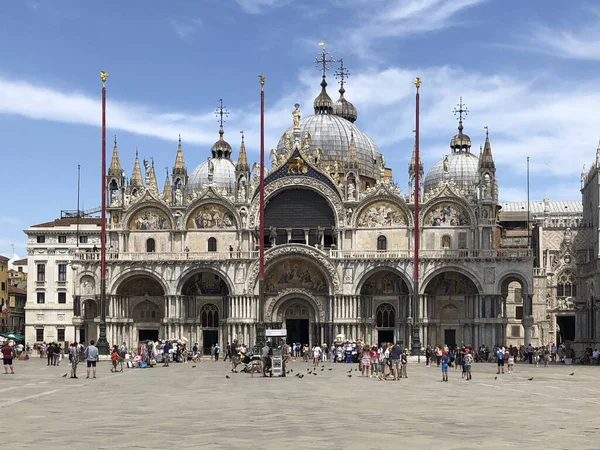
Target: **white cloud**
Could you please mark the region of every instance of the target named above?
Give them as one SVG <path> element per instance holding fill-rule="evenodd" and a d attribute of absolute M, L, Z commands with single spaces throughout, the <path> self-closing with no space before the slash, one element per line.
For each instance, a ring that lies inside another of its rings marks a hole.
<path fill-rule="evenodd" d="M 239 5 L 246 13 L 251 14 L 259 14 L 263 12 L 269 8 L 280 7 L 288 4 L 292 0 L 236 0 Z"/>
<path fill-rule="evenodd" d="M 203 23 L 201 19 L 197 18 L 187 18 L 183 19 L 179 18 L 170 18 L 169 23 L 172 28 L 177 35 L 184 40 L 194 34 L 197 30 Z"/>
<path fill-rule="evenodd" d="M 358 12 L 355 26 L 349 30 L 345 28 L 343 32 L 348 44 L 348 49 L 364 57 L 371 56 L 367 53 L 374 42 L 389 38 L 400 38 L 415 34 L 435 31 L 465 23 L 456 17 L 458 13 L 488 0 L 371 0 L 367 3 L 363 0 L 354 0 L 354 3 L 362 3 L 366 6 L 355 8 Z"/>
<path fill-rule="evenodd" d="M 544 26 L 537 27 L 531 36 L 524 40 L 529 43 L 530 49 L 567 59 L 600 61 L 600 34 L 597 23 L 592 26 L 585 26 L 576 31 L 566 30 L 559 30 Z"/>

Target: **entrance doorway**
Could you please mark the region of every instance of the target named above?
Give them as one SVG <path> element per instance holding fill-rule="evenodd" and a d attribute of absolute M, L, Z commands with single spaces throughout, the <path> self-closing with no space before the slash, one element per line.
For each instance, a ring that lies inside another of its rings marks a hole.
<path fill-rule="evenodd" d="M 456 330 L 454 329 L 445 329 L 444 332 L 444 337 L 445 345 L 447 345 L 451 349 L 456 347 Z"/>
<path fill-rule="evenodd" d="M 575 315 L 568 315 L 566 316 L 558 316 L 556 317 L 558 327 L 557 334 L 557 344 L 561 344 L 567 341 L 573 342 L 575 339 Z"/>
<path fill-rule="evenodd" d="M 211 355 L 211 347 L 217 343 L 218 343 L 218 330 L 203 330 L 203 355 Z"/>
<path fill-rule="evenodd" d="M 286 319 L 287 339 L 287 344 L 297 343 L 306 344 L 310 344 L 309 337 L 309 319 Z"/>
<path fill-rule="evenodd" d="M 378 330 L 378 344 L 380 345 L 383 343 L 394 343 L 394 331 L 392 330 Z"/>
<path fill-rule="evenodd" d="M 158 341 L 159 337 L 159 330 L 155 329 L 146 329 L 144 330 L 138 330 L 138 339 L 139 341 L 143 341 L 150 340 L 155 342 Z"/>

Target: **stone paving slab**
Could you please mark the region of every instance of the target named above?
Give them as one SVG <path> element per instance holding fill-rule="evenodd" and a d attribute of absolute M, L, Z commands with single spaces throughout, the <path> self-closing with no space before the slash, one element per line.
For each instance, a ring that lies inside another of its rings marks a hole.
<path fill-rule="evenodd" d="M 11 448 L 80 449 L 148 448 L 267 449 L 391 449 L 400 447 L 410 449 L 596 449 L 600 448 L 600 367 L 576 367 L 552 366 L 548 368 L 517 365 L 515 375 L 496 375 L 494 364 L 474 364 L 473 381 L 464 382 L 459 373 L 450 368 L 450 381 L 443 384 L 439 368 L 413 364 L 409 366 L 409 378 L 396 382 L 362 378 L 353 370 L 349 378 L 347 372 L 357 365 L 325 363 L 325 370 L 314 375 L 307 375 L 308 363 L 292 362 L 288 366 L 293 372 L 288 377 L 266 379 L 229 371 L 229 363 L 204 361 L 196 364 L 172 364 L 170 368 L 126 369 L 124 373 L 111 374 L 109 363 L 99 363 L 98 380 L 61 378 L 69 369 L 68 364 L 49 368 L 40 358 L 15 362 L 16 375 L 0 375 L 0 414 L 10 419 L 10 426 L 3 426 L 3 442 Z M 306 374 L 302 379 L 292 376 L 298 372 Z M 86 370 L 80 365 L 80 376 Z"/>

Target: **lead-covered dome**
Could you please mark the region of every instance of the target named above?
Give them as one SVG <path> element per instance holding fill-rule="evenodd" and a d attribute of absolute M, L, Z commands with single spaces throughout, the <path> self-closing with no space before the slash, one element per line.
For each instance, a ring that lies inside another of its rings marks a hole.
<path fill-rule="evenodd" d="M 223 158 L 210 158 L 197 167 L 189 178 L 187 188 L 189 192 L 201 189 L 204 184 L 210 184 L 210 180 L 211 162 L 213 166 L 212 183 L 218 187 L 226 189 L 230 193 L 234 194 L 236 181 L 235 162 L 229 159 Z"/>
<path fill-rule="evenodd" d="M 354 138 L 359 174 L 374 179 L 379 179 L 379 168 L 382 160 L 382 156 L 373 140 L 348 120 L 333 114 L 316 114 L 301 120 L 299 124 L 300 135 L 304 137 L 309 132 L 311 137 L 310 151 L 320 148 L 323 153 L 321 161 L 332 168 L 335 161 L 342 164 L 351 161 L 350 146 L 351 139 Z M 277 147 L 279 153 L 285 152 L 285 138 L 281 137 Z M 293 139 L 294 127 L 287 128 L 286 134 Z"/>
<path fill-rule="evenodd" d="M 459 188 L 467 192 L 472 192 L 479 181 L 478 164 L 480 158 L 468 152 L 458 152 L 447 155 L 435 164 L 428 172 L 425 178 L 424 185 L 425 193 L 438 186 L 439 183 L 445 181 L 452 182 Z"/>

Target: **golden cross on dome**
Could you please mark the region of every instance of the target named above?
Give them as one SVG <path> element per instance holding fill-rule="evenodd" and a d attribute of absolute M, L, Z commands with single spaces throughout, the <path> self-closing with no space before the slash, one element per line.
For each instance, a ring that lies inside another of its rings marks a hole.
<path fill-rule="evenodd" d="M 336 61 L 329 54 L 326 50 L 325 42 L 320 42 L 319 45 L 322 48 L 321 55 L 315 59 L 315 64 L 322 72 L 323 79 L 324 77 L 325 79 L 326 73 L 329 69 L 329 65 L 333 64 Z"/>
<path fill-rule="evenodd" d="M 220 124 L 221 129 L 222 128 L 225 121 L 224 117 L 228 117 L 229 116 L 229 112 L 227 110 L 223 105 L 223 100 L 219 98 L 220 105 L 215 111 L 215 116 L 218 117 L 218 120 Z"/>
<path fill-rule="evenodd" d="M 350 73 L 346 67 L 345 67 L 343 62 L 343 58 L 342 58 L 337 61 L 341 64 L 334 74 L 335 77 L 340 80 L 340 84 L 342 88 L 344 85 L 345 80 L 349 77 Z"/>
<path fill-rule="evenodd" d="M 454 112 L 455 116 L 457 113 L 459 116 L 459 122 L 463 122 L 463 115 L 466 116 L 468 115 L 468 110 L 465 104 L 463 104 L 462 96 L 461 95 L 459 105 L 458 103 L 456 108 L 455 106 Z"/>

